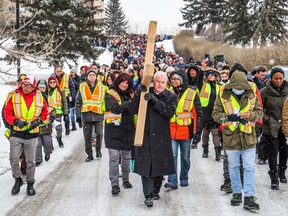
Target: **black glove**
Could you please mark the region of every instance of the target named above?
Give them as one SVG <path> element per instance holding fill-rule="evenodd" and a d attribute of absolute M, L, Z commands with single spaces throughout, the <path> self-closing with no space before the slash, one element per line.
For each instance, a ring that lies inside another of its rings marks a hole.
<path fill-rule="evenodd" d="M 53 123 L 55 119 L 55 117 L 54 116 L 50 116 L 50 118 L 49 123 Z"/>
<path fill-rule="evenodd" d="M 69 121 L 69 116 L 68 115 L 64 115 L 64 120 L 65 122 Z"/>
<path fill-rule="evenodd" d="M 239 117 L 238 121 L 242 124 L 244 124 L 244 125 L 248 123 L 248 121 L 246 121 L 246 120 Z"/>
<path fill-rule="evenodd" d="M 76 120 L 77 123 L 81 123 L 81 118 L 79 116 Z"/>
<path fill-rule="evenodd" d="M 135 93 L 138 97 L 141 93 L 141 91 L 146 92 L 147 91 L 147 87 L 144 85 L 140 84 L 137 88 L 135 92 Z"/>
<path fill-rule="evenodd" d="M 158 100 L 155 96 L 154 94 L 149 92 L 150 93 L 146 93 L 144 96 L 144 99 L 147 101 L 153 101 L 151 102 L 156 103 Z"/>
<path fill-rule="evenodd" d="M 15 127 L 16 126 L 19 127 L 21 129 L 28 124 L 26 123 L 28 122 L 23 121 L 19 119 L 15 119 L 13 123 Z"/>
<path fill-rule="evenodd" d="M 199 143 L 201 139 L 201 135 L 196 133 L 197 134 L 194 134 L 193 140 L 193 144 L 198 144 Z"/>
<path fill-rule="evenodd" d="M 30 131 L 34 129 L 39 126 L 42 122 L 42 120 L 38 118 L 38 119 L 35 120 L 30 123 L 31 124 L 29 130 Z"/>
<path fill-rule="evenodd" d="M 227 115 L 227 120 L 230 121 L 238 121 L 239 120 L 239 116 L 236 114 L 229 114 L 231 115 Z"/>

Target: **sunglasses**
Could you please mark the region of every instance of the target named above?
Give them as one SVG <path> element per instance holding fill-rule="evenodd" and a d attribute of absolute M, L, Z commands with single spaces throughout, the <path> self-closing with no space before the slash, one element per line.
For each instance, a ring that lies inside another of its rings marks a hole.
<path fill-rule="evenodd" d="M 25 87 L 23 88 L 28 87 L 26 88 L 31 88 L 33 86 L 30 84 L 22 84 L 22 87 Z"/>
<path fill-rule="evenodd" d="M 49 84 L 55 84 L 57 82 L 55 81 L 50 81 Z"/>
<path fill-rule="evenodd" d="M 216 75 L 213 73 L 207 73 L 206 75 L 207 77 L 210 76 L 214 77 Z"/>

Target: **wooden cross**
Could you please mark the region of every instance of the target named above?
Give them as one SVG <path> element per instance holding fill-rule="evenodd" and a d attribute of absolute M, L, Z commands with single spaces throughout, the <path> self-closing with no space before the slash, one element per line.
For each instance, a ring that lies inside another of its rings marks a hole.
<path fill-rule="evenodd" d="M 136 132 L 135 137 L 134 146 L 141 147 L 143 143 L 144 132 L 146 119 L 147 107 L 148 102 L 144 99 L 144 95 L 148 92 L 149 92 L 149 87 L 151 83 L 153 77 L 154 71 L 153 59 L 154 53 L 155 44 L 156 36 L 157 22 L 155 21 L 150 21 L 149 26 L 148 34 L 148 38 L 146 48 L 146 52 L 144 65 L 144 69 L 143 78 L 141 83 L 147 87 L 147 91 L 145 92 L 141 92 L 140 98 L 140 102 L 138 112 L 138 118 L 136 128 Z"/>

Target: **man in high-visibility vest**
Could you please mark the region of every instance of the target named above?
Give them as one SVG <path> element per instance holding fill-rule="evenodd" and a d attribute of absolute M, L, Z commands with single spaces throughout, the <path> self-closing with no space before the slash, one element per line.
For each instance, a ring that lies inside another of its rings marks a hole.
<path fill-rule="evenodd" d="M 55 67 L 55 71 L 54 72 L 51 76 L 55 77 L 57 80 L 59 84 L 60 90 L 64 93 L 67 100 L 68 105 L 68 109 L 69 109 L 75 105 L 75 101 L 76 93 L 75 85 L 73 80 L 70 76 L 70 74 L 65 74 L 61 67 L 59 65 Z M 64 115 L 65 127 L 65 134 L 68 135 L 70 134 L 70 128 L 69 113 L 68 115 Z"/>
<path fill-rule="evenodd" d="M 28 195 L 35 195 L 35 191 L 33 187 L 35 179 L 35 158 L 37 142 L 39 131 L 39 126 L 43 121 L 47 119 L 48 112 L 47 109 L 47 105 L 40 91 L 36 90 L 36 79 L 32 76 L 27 76 L 22 81 L 22 86 L 18 88 L 8 101 L 4 109 L 4 116 L 6 121 L 11 125 L 12 131 L 10 139 L 10 161 L 12 173 L 15 179 L 15 183 L 12 189 L 12 195 L 18 194 L 23 183 L 19 167 L 19 157 L 23 150 L 25 154 L 27 166 L 26 170 L 27 192 Z"/>
<path fill-rule="evenodd" d="M 166 188 L 177 189 L 178 187 L 177 167 L 178 155 L 178 149 L 180 148 L 181 165 L 180 180 L 180 186 L 184 187 L 188 186 L 188 175 L 190 168 L 190 146 L 193 137 L 193 143 L 197 145 L 201 139 L 203 116 L 203 112 L 198 94 L 192 87 L 188 86 L 188 78 L 184 70 L 181 69 L 171 72 L 170 78 L 173 89 L 172 91 L 177 95 L 177 105 L 176 112 L 170 121 L 170 128 L 172 143 L 172 147 L 175 167 L 176 173 L 168 176 L 168 181 L 165 185 Z M 194 128 L 196 129 L 194 133 Z"/>
<path fill-rule="evenodd" d="M 85 160 L 85 162 L 89 162 L 94 159 L 93 154 L 91 139 L 92 135 L 93 126 L 95 127 L 96 139 L 96 158 L 102 158 L 101 150 L 103 135 L 103 125 L 105 106 L 104 97 L 105 99 L 106 90 L 105 86 L 101 83 L 97 82 L 97 74 L 95 70 L 91 69 L 87 71 L 87 76 L 86 81 L 80 84 L 78 93 L 77 94 L 75 102 L 76 106 L 76 120 L 78 123 L 82 121 L 83 123 L 83 130 L 85 142 L 85 151 L 88 157 Z"/>
<path fill-rule="evenodd" d="M 240 154 L 243 162 L 244 178 L 243 182 L 244 194 L 244 208 L 250 210 L 259 210 L 259 206 L 255 201 L 255 169 L 256 147 L 257 140 L 255 126 L 256 121 L 262 118 L 263 114 L 263 110 L 260 105 L 259 101 L 250 84 L 248 83 L 246 73 L 235 71 L 232 76 L 230 82 L 223 87 L 217 96 L 212 114 L 215 121 L 222 124 L 223 128 L 223 144 L 228 156 L 229 168 L 229 173 L 231 181 L 233 193 L 231 201 L 231 205 L 235 206 L 239 206 L 242 201 L 242 185 L 239 168 L 240 166 Z"/>

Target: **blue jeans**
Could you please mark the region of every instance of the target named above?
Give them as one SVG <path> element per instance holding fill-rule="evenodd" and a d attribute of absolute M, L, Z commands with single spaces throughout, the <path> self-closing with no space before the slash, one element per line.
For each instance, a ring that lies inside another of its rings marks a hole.
<path fill-rule="evenodd" d="M 226 150 L 226 152 L 228 156 L 229 167 L 229 171 L 233 193 L 242 193 L 242 186 L 239 167 L 240 169 L 240 154 L 242 157 L 243 168 L 244 176 L 244 183 L 243 181 L 244 189 L 244 196 L 254 196 L 255 192 L 255 166 L 256 152 L 256 148 L 250 148 L 252 149 L 240 150 Z"/>
<path fill-rule="evenodd" d="M 180 154 L 181 152 L 180 158 L 181 164 L 180 181 L 185 180 L 189 181 L 188 180 L 188 173 L 190 169 L 190 150 L 191 139 L 187 140 L 173 140 L 172 138 L 172 146 L 174 162 L 176 171 L 175 174 L 169 175 L 168 178 L 168 182 L 170 182 L 178 184 L 177 170 L 178 152 L 178 147 L 180 147 Z"/>
<path fill-rule="evenodd" d="M 75 123 L 75 107 L 71 108 L 70 109 L 70 119 L 72 123 Z"/>

